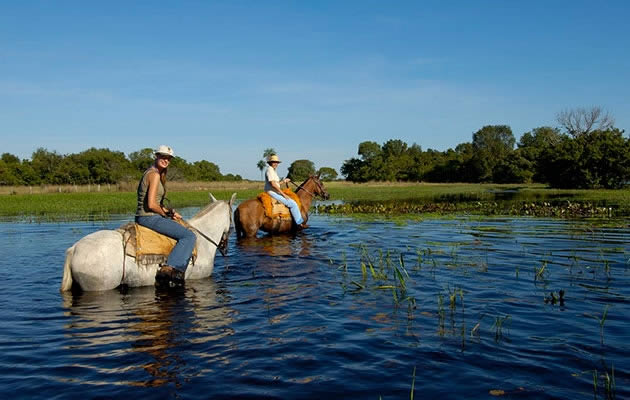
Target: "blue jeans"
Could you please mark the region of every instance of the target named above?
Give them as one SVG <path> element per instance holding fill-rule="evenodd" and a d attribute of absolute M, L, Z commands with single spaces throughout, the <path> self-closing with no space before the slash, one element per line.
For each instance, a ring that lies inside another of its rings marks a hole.
<path fill-rule="evenodd" d="M 291 199 L 288 199 L 272 191 L 266 192 L 272 197 L 288 207 L 289 207 L 292 216 L 296 224 L 302 224 L 304 221 L 301 214 L 299 207 L 295 201 Z"/>
<path fill-rule="evenodd" d="M 135 221 L 139 224 L 178 241 L 169 255 L 167 262 L 168 265 L 185 272 L 192 254 L 196 241 L 196 235 L 191 231 L 173 220 L 157 215 L 149 216 L 136 216 Z"/>

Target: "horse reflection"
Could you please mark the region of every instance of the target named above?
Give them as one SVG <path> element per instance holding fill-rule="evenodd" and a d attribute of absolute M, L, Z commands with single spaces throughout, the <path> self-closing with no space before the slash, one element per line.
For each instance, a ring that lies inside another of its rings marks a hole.
<path fill-rule="evenodd" d="M 251 237 L 241 238 L 236 244 L 240 251 L 244 251 L 250 253 L 261 253 L 261 255 L 276 256 L 290 256 L 294 255 L 301 256 L 306 256 L 310 255 L 313 244 L 313 238 L 308 235 L 303 234 L 291 235 L 266 235 L 259 238 Z"/>
<path fill-rule="evenodd" d="M 171 292 L 163 293 L 152 287 L 134 288 L 122 293 L 117 290 L 101 292 L 85 292 L 73 295 L 64 293 L 64 301 L 70 321 L 65 327 L 69 336 L 79 342 L 78 346 L 90 350 L 82 353 L 81 367 L 88 363 L 90 373 L 105 370 L 103 380 L 110 380 L 112 376 L 123 373 L 131 379 L 122 382 L 131 386 L 155 387 L 173 383 L 178 388 L 184 379 L 182 372 L 191 368 L 185 360 L 191 357 L 179 356 L 192 344 L 197 345 L 210 342 L 232 334 L 230 326 L 232 311 L 223 306 L 224 302 L 217 298 L 217 287 L 212 279 L 188 282 L 184 290 L 178 293 Z M 107 358 L 112 358 L 119 364 L 117 368 L 107 369 Z M 147 371 L 148 377 L 136 373 L 142 370 Z"/>

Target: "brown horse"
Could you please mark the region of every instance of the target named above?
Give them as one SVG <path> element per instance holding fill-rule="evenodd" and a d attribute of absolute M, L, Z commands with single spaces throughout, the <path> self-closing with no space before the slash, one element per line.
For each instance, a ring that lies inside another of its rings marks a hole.
<path fill-rule="evenodd" d="M 256 198 L 245 201 L 239 205 L 234 214 L 234 221 L 238 238 L 245 237 L 254 237 L 259 229 L 270 234 L 285 233 L 296 230 L 296 227 L 292 219 L 271 218 L 265 215 L 263 206 L 260 200 Z M 295 193 L 300 200 L 301 206 L 300 210 L 305 223 L 308 219 L 308 213 L 312 201 L 315 196 L 319 196 L 324 199 L 328 199 L 329 195 L 319 178 L 319 175 L 312 175 L 306 180 L 296 189 Z"/>

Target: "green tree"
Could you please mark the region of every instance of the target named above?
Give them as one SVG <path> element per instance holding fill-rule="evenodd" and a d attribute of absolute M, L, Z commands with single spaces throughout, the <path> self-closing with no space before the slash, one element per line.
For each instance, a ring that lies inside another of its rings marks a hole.
<path fill-rule="evenodd" d="M 513 156 L 504 158 L 495 165 L 493 172 L 492 181 L 496 183 L 526 183 L 530 182 L 533 175 L 531 163 L 520 155 L 519 152 L 515 152 Z"/>
<path fill-rule="evenodd" d="M 341 173 L 346 177 L 346 180 L 353 182 L 363 182 L 367 181 L 363 173 L 363 170 L 365 166 L 365 162 L 357 158 L 352 158 L 343 162 L 341 169 Z"/>
<path fill-rule="evenodd" d="M 113 151 L 106 148 L 99 149 L 97 148 L 90 148 L 90 149 L 66 158 L 72 159 L 74 165 L 86 168 L 89 172 L 89 182 L 98 184 L 115 183 L 121 181 L 123 177 L 131 174 L 132 166 L 125 154 L 119 151 Z M 64 173 L 63 177 L 69 177 L 69 173 Z"/>
<path fill-rule="evenodd" d="M 545 167 L 544 169 L 539 162 L 542 154 L 547 151 L 560 142 L 562 135 L 558 129 L 544 126 L 535 129 L 522 135 L 517 146 L 517 149 L 522 157 L 530 163 L 530 170 L 533 174 L 532 179 L 536 182 L 547 182 L 548 180 Z"/>
<path fill-rule="evenodd" d="M 195 176 L 195 180 L 206 181 L 218 181 L 222 179 L 222 175 L 218 166 L 211 162 L 204 160 L 198 161 L 193 164 L 193 167 L 195 171 L 194 178 Z"/>
<path fill-rule="evenodd" d="M 277 155 L 277 152 L 272 148 L 268 148 L 264 150 L 263 154 L 263 158 L 266 159 L 270 156 L 273 155 Z"/>
<path fill-rule="evenodd" d="M 313 162 L 309 160 L 304 159 L 295 161 L 288 167 L 288 177 L 293 181 L 297 183 L 301 182 L 307 179 L 311 175 L 315 174 L 315 167 Z"/>
<path fill-rule="evenodd" d="M 128 157 L 135 171 L 142 173 L 152 165 L 155 159 L 154 150 L 150 148 L 143 148 L 143 149 L 130 153 Z"/>
<path fill-rule="evenodd" d="M 330 167 L 321 167 L 317 172 L 317 173 L 322 181 L 332 181 L 336 179 L 337 179 L 338 175 L 337 171 L 334 169 Z"/>
<path fill-rule="evenodd" d="M 13 155 L 9 153 L 3 153 L 0 157 L 0 185 L 18 185 L 23 184 L 19 175 L 19 168 L 21 163 L 18 157 Z"/>
<path fill-rule="evenodd" d="M 267 164 L 267 160 L 269 156 L 275 155 L 277 154 L 274 148 L 268 148 L 264 150 L 263 155 L 263 159 L 259 160 L 257 163 L 257 167 L 260 171 L 261 175 L 261 180 L 264 180 L 263 173 L 263 171 Z"/>
<path fill-rule="evenodd" d="M 515 140 L 510 127 L 506 125 L 488 125 L 473 134 L 473 167 L 476 171 L 479 181 L 488 181 L 492 180 L 494 167 L 501 162 L 513 152 Z"/>
<path fill-rule="evenodd" d="M 257 168 L 260 170 L 261 176 L 261 180 L 264 180 L 263 173 L 263 171 L 266 165 L 267 165 L 265 160 L 261 159 L 262 160 L 259 160 L 257 164 Z"/>
<path fill-rule="evenodd" d="M 575 137 L 564 136 L 557 145 L 545 151 L 541 158 L 541 165 L 548 170 L 549 186 L 563 188 L 605 188 L 612 189 L 622 187 L 630 178 L 630 141 L 623 137 L 623 131 L 614 128 L 606 131 L 595 131 Z"/>
<path fill-rule="evenodd" d="M 45 183 L 57 183 L 54 176 L 56 168 L 60 163 L 63 157 L 55 152 L 50 152 L 43 148 L 39 148 L 32 154 L 31 161 L 31 165 L 40 180 Z"/>
<path fill-rule="evenodd" d="M 195 169 L 184 159 L 180 157 L 176 156 L 172 158 L 170 163 L 168 167 L 168 171 L 167 176 L 169 180 L 176 181 L 195 181 Z"/>

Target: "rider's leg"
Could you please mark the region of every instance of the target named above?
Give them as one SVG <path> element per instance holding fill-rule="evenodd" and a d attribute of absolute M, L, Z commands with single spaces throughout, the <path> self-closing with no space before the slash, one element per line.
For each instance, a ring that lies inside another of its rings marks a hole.
<path fill-rule="evenodd" d="M 289 207 L 292 216 L 296 224 L 299 225 L 303 223 L 304 221 L 301 214 L 299 207 L 295 201 L 291 199 L 287 199 L 284 197 L 274 192 L 270 191 L 269 190 L 268 194 L 288 207 Z"/>
<path fill-rule="evenodd" d="M 177 243 L 169 255 L 167 264 L 183 272 L 185 272 L 192 254 L 196 241 L 196 235 L 192 232 L 173 220 L 162 217 L 158 215 L 148 216 L 136 217 L 136 222 L 155 231 L 177 240 Z"/>

